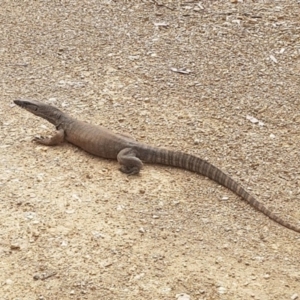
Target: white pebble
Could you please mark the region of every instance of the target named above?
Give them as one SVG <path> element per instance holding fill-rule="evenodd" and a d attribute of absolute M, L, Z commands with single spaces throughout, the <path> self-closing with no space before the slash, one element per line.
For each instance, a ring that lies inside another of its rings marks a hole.
<path fill-rule="evenodd" d="M 189 295 L 184 293 L 179 293 L 181 294 L 176 294 L 176 296 L 177 300 L 190 300 L 190 296 Z"/>
<path fill-rule="evenodd" d="M 225 294 L 226 292 L 226 288 L 221 286 L 221 287 L 218 288 L 218 293 L 221 294 Z"/>
<path fill-rule="evenodd" d="M 10 279 L 8 279 L 4 282 L 8 285 L 12 285 L 13 283 L 14 282 Z"/>
<path fill-rule="evenodd" d="M 296 293 L 291 296 L 291 300 L 295 300 L 298 299 L 298 294 Z"/>

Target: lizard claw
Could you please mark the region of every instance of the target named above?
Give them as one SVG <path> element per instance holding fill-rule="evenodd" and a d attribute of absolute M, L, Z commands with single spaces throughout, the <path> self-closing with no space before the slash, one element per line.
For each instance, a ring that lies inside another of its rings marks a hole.
<path fill-rule="evenodd" d="M 43 145 L 50 146 L 58 145 L 58 144 L 63 142 L 63 132 L 61 133 L 56 135 L 52 137 L 50 137 L 38 136 L 34 137 L 33 141 Z"/>
<path fill-rule="evenodd" d="M 34 137 L 32 141 L 37 142 L 41 141 L 42 140 L 46 138 L 42 136 L 37 136 L 35 137 Z"/>
<path fill-rule="evenodd" d="M 49 139 L 43 136 L 37 136 L 32 140 L 35 142 L 39 144 L 45 145 L 49 145 Z"/>

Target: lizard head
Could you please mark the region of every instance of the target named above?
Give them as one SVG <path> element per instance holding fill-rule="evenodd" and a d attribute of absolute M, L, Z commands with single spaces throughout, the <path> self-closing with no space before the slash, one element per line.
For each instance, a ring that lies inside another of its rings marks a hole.
<path fill-rule="evenodd" d="M 56 107 L 36 101 L 32 100 L 14 100 L 14 103 L 19 106 L 36 115 L 45 119 L 56 126 L 60 125 L 61 118 L 63 117 L 64 113 L 58 109 Z"/>

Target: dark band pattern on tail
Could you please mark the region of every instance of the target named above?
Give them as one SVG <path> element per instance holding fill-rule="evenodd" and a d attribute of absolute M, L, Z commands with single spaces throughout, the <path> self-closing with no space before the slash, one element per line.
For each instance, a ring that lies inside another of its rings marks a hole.
<path fill-rule="evenodd" d="M 184 169 L 203 175 L 220 184 L 227 188 L 239 196 L 247 202 L 253 207 L 274 221 L 283 226 L 296 232 L 300 233 L 300 227 L 295 226 L 284 220 L 268 209 L 254 197 L 245 190 L 242 186 L 221 170 L 210 163 L 196 156 L 185 153 L 159 148 L 144 146 L 148 148 L 143 147 L 138 151 L 140 159 L 147 163 L 154 163 L 167 165 Z"/>

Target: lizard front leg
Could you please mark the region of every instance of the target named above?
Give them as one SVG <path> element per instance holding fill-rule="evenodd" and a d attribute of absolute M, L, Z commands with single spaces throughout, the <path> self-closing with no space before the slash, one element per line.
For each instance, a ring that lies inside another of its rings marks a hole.
<path fill-rule="evenodd" d="M 41 144 L 49 146 L 54 146 L 59 144 L 63 142 L 64 140 L 64 131 L 63 129 L 59 129 L 56 133 L 56 134 L 51 137 L 47 138 L 43 137 L 35 137 L 33 140 L 38 143 Z"/>
<path fill-rule="evenodd" d="M 131 175 L 134 175 L 139 173 L 143 166 L 143 164 L 141 160 L 137 157 L 136 158 L 137 152 L 132 148 L 124 148 L 118 153 L 117 158 L 117 159 L 121 166 L 119 170 L 124 173 Z"/>

